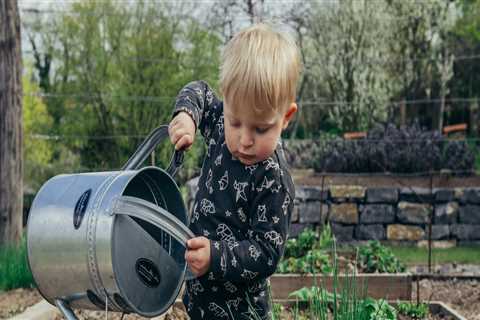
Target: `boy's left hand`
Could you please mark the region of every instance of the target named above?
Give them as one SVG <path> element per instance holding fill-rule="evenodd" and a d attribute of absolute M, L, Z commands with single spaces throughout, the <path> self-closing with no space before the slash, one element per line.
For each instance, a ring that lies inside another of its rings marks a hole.
<path fill-rule="evenodd" d="M 205 237 L 195 237 L 187 241 L 187 245 L 188 249 L 185 254 L 185 258 L 192 272 L 197 276 L 201 276 L 205 274 L 209 268 L 211 259 L 210 252 L 210 240 Z"/>

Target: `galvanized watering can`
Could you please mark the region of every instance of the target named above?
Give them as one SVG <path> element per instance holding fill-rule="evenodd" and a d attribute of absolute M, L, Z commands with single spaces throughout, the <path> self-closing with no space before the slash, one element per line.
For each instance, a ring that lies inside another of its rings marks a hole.
<path fill-rule="evenodd" d="M 48 302 L 57 306 L 67 319 L 77 319 L 71 308 L 106 310 L 139 314 L 146 317 L 153 317 L 163 313 L 175 302 L 188 271 L 184 257 L 186 241 L 194 235 L 188 228 L 187 212 L 180 191 L 172 178 L 183 161 L 183 152 L 175 152 L 169 167 L 166 171 L 153 166 L 138 169 L 158 144 L 168 137 L 168 126 L 160 126 L 149 135 L 120 171 L 58 175 L 47 181 L 38 192 L 32 204 L 27 225 L 28 262 L 39 291 Z"/>

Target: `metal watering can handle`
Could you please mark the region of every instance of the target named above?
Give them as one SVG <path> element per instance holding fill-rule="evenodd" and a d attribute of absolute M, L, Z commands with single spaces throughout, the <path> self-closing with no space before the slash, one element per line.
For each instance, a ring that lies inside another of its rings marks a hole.
<path fill-rule="evenodd" d="M 168 131 L 168 125 L 162 125 L 152 131 L 149 135 L 141 144 L 130 158 L 122 168 L 122 170 L 134 170 L 138 169 L 145 160 L 153 151 L 157 146 L 160 143 L 169 136 Z M 170 176 L 174 176 L 183 162 L 183 157 L 184 155 L 182 150 L 176 150 L 173 155 L 169 166 L 166 170 Z"/>
<path fill-rule="evenodd" d="M 135 217 L 152 224 L 165 231 L 186 247 L 188 239 L 195 237 L 194 233 L 181 221 L 172 214 L 163 208 L 145 200 L 136 197 L 126 196 L 120 196 L 115 201 L 112 212 L 114 214 L 121 214 Z"/>

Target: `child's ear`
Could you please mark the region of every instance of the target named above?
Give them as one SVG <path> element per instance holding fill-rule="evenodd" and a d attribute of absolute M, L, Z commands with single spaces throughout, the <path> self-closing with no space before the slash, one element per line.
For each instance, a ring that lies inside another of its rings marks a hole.
<path fill-rule="evenodd" d="M 282 129 L 286 129 L 288 125 L 290 120 L 292 119 L 298 108 L 296 103 L 294 102 L 292 103 L 291 103 L 286 112 L 283 120 L 283 124 Z"/>

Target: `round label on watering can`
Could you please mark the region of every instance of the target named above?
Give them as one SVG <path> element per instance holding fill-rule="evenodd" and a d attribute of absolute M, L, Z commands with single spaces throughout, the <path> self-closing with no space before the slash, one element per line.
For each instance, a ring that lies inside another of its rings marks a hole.
<path fill-rule="evenodd" d="M 150 260 L 143 258 L 141 258 L 136 261 L 135 267 L 137 275 L 142 282 L 147 286 L 151 288 L 157 287 L 160 284 L 161 280 L 160 272 L 154 263 Z"/>
<path fill-rule="evenodd" d="M 93 189 L 89 189 L 83 193 L 78 200 L 75 206 L 74 211 L 73 221 L 74 227 L 77 230 L 80 226 L 86 211 L 91 193 Z"/>

